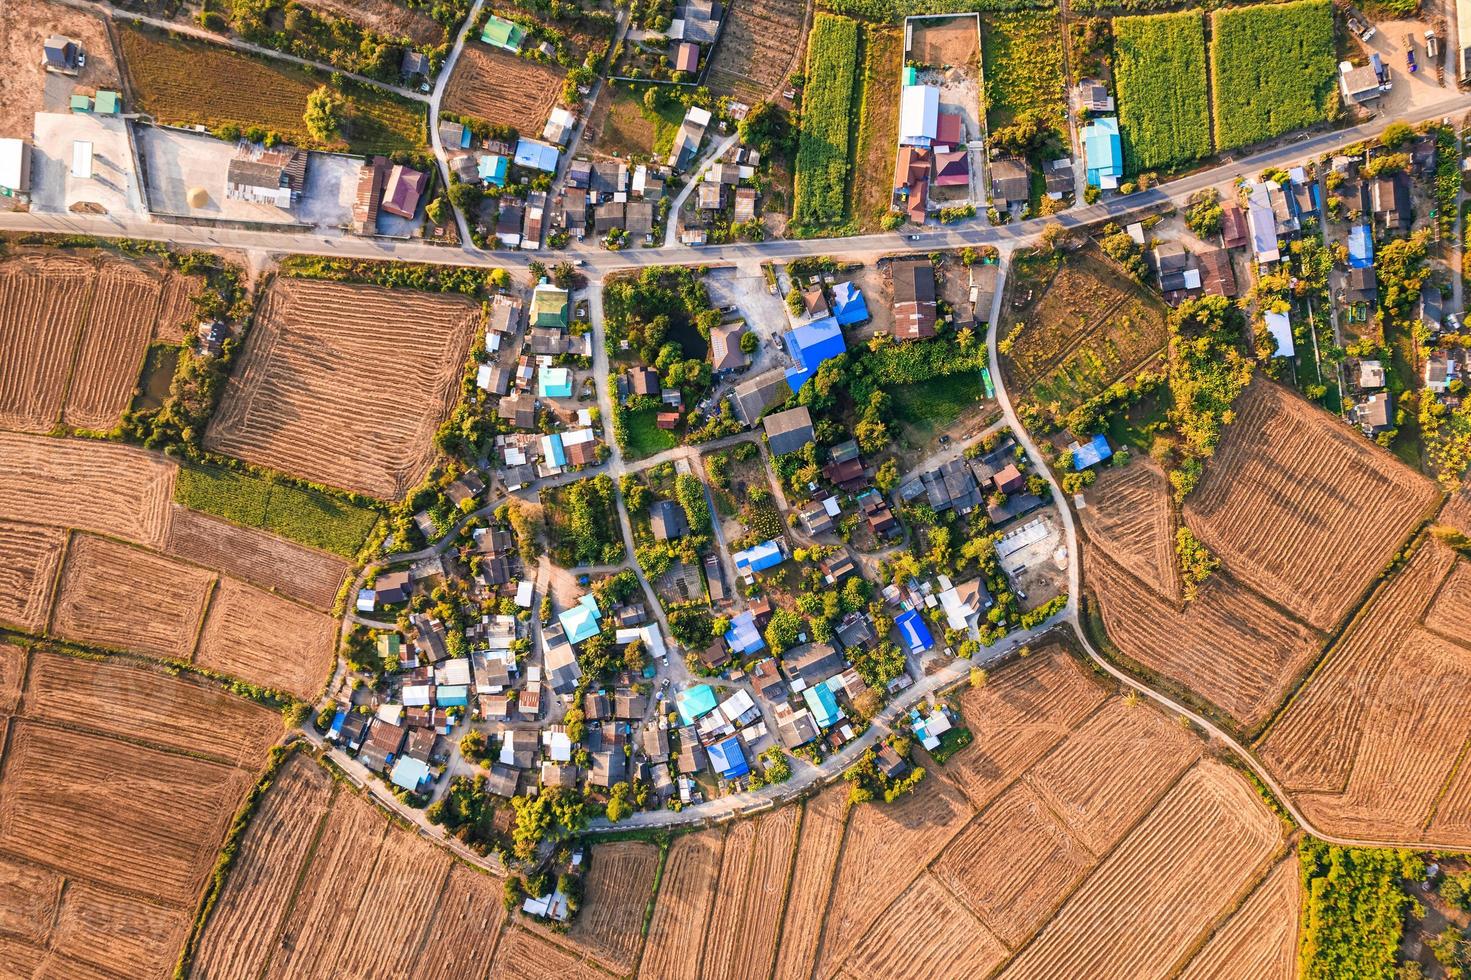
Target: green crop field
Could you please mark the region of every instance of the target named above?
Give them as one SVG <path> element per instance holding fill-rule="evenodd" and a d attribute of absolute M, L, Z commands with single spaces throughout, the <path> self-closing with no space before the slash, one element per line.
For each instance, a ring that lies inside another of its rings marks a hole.
<path fill-rule="evenodd" d="M 1203 16 L 1196 10 L 1178 13 L 1118 18 L 1113 22 L 1118 114 L 1126 170 L 1129 174 L 1175 167 L 1210 154 L 1211 146 Z"/>
<path fill-rule="evenodd" d="M 1217 147 L 1229 149 L 1264 140 L 1332 118 L 1338 106 L 1333 8 L 1327 0 L 1301 0 L 1289 3 L 1260 5 L 1218 10 L 1213 13 L 1211 55 Z"/>
<path fill-rule="evenodd" d="M 386 153 L 423 147 L 427 136 L 424 106 L 381 90 L 344 80 L 340 91 L 348 101 L 343 139 L 320 145 L 307 131 L 303 118 L 307 95 L 329 80 L 283 62 L 249 56 L 219 45 L 180 38 L 120 23 L 119 34 L 127 71 L 139 110 L 166 124 L 203 125 L 214 131 L 259 129 L 277 134 L 284 139 L 301 146 L 369 153 Z"/>
<path fill-rule="evenodd" d="M 818 13 L 810 34 L 806 65 L 806 84 L 803 94 L 795 178 L 795 223 L 809 227 L 842 223 L 845 217 L 844 206 L 851 164 L 850 150 L 851 116 L 858 62 L 858 23 L 848 18 Z"/>
<path fill-rule="evenodd" d="M 1055 10 L 1026 10 L 982 15 L 982 63 L 984 76 L 988 127 L 994 129 L 1011 124 L 1023 111 L 1041 112 L 1059 133 L 1066 133 L 1066 111 L 1062 35 L 1058 14 Z"/>
<path fill-rule="evenodd" d="M 240 525 L 262 529 L 293 541 L 350 558 L 354 557 L 378 519 L 376 511 L 319 492 L 277 482 L 221 467 L 184 465 L 179 469 L 174 490 L 174 501 L 188 508 L 217 516 Z"/>

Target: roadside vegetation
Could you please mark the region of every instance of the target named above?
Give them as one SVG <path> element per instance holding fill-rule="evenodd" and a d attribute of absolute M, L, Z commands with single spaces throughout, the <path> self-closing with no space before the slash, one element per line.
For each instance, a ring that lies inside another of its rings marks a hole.
<path fill-rule="evenodd" d="M 1217 148 L 1225 150 L 1265 140 L 1330 119 L 1337 110 L 1336 70 L 1337 60 L 1333 8 L 1327 0 L 1301 0 L 1289 3 L 1260 5 L 1216 10 L 1212 15 L 1211 69 L 1212 73 Z"/>
<path fill-rule="evenodd" d="M 850 149 L 851 123 L 859 49 L 859 23 L 848 18 L 818 13 L 809 38 L 806 81 L 803 91 L 796 162 L 794 222 L 800 227 L 812 229 L 844 223 L 845 202 L 851 166 Z"/>
<path fill-rule="evenodd" d="M 1130 174 L 1177 167 L 1210 154 L 1211 140 L 1205 57 L 1204 19 L 1198 10 L 1114 20 L 1114 67 L 1118 93 L 1118 113 L 1126 171 Z"/>

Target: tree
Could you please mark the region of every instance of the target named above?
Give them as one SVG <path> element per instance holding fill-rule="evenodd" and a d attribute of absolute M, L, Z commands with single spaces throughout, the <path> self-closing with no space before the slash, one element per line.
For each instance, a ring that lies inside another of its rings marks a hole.
<path fill-rule="evenodd" d="M 900 474 L 897 462 L 893 459 L 888 459 L 881 464 L 875 474 L 875 484 L 881 492 L 888 494 L 898 485 Z"/>
<path fill-rule="evenodd" d="M 449 202 L 444 196 L 438 196 L 426 206 L 425 212 L 430 221 L 436 225 L 443 225 L 449 219 Z"/>
<path fill-rule="evenodd" d="M 901 227 L 905 221 L 905 215 L 903 211 L 891 210 L 884 215 L 880 222 L 881 230 L 888 231 L 894 231 Z"/>
<path fill-rule="evenodd" d="M 1405 143 L 1414 138 L 1414 130 L 1406 123 L 1402 121 L 1395 121 L 1386 126 L 1381 136 L 1381 140 L 1384 146 L 1391 150 L 1397 150 Z"/>
<path fill-rule="evenodd" d="M 473 762 L 480 762 L 484 760 L 488 745 L 488 739 L 484 732 L 479 730 L 470 730 L 459 739 L 459 749 L 462 756 Z"/>
<path fill-rule="evenodd" d="M 340 135 L 346 101 L 326 85 L 321 85 L 308 95 L 303 119 L 308 131 L 314 139 L 320 142 L 332 142 Z"/>
<path fill-rule="evenodd" d="M 614 823 L 619 822 L 632 814 L 633 809 L 629 799 L 631 788 L 629 782 L 620 782 L 611 787 L 609 799 L 606 810 L 607 819 Z"/>
<path fill-rule="evenodd" d="M 802 618 L 787 609 L 777 609 L 773 614 L 764 632 L 764 636 L 773 653 L 779 654 L 796 645 L 804 625 Z"/>
<path fill-rule="evenodd" d="M 753 331 L 748 330 L 741 335 L 740 342 L 740 348 L 742 352 L 748 355 L 755 353 L 759 347 L 760 343 L 759 335 Z"/>

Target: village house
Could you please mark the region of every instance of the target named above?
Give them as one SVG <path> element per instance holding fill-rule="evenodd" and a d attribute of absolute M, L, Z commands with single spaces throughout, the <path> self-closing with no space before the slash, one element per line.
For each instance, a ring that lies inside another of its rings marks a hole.
<path fill-rule="evenodd" d="M 900 340 L 929 338 L 936 335 L 936 286 L 933 267 L 927 258 L 894 259 L 889 265 L 892 281 L 893 333 Z"/>

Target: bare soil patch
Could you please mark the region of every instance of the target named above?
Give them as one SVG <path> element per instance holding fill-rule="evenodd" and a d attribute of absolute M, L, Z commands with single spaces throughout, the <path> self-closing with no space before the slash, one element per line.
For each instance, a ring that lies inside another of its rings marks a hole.
<path fill-rule="evenodd" d="M 337 622 L 328 615 L 231 579 L 221 579 L 206 617 L 194 660 L 196 665 L 290 693 L 309 701 L 317 697 L 334 663 Z"/>
<path fill-rule="evenodd" d="M 933 67 L 954 66 L 974 69 L 978 66 L 980 38 L 978 23 L 974 16 L 967 15 L 948 19 L 925 19 L 913 21 L 909 53 L 909 59 L 922 65 Z"/>
<path fill-rule="evenodd" d="M 466 42 L 445 91 L 444 111 L 475 117 L 497 125 L 510 126 L 525 136 L 538 137 L 561 93 L 566 72 L 555 66 L 536 62 L 475 42 Z"/>
<path fill-rule="evenodd" d="M 437 22 L 424 14 L 388 0 L 307 0 L 305 5 L 339 17 L 345 18 L 392 37 L 406 37 L 417 46 L 437 46 L 446 42 L 446 30 Z"/>
<path fill-rule="evenodd" d="M 238 366 L 205 436 L 208 448 L 321 483 L 384 498 L 396 498 L 421 480 L 434 458 L 433 434 L 455 404 L 464 358 L 481 315 L 478 305 L 464 297 L 308 280 L 277 279 L 264 297 Z"/>

